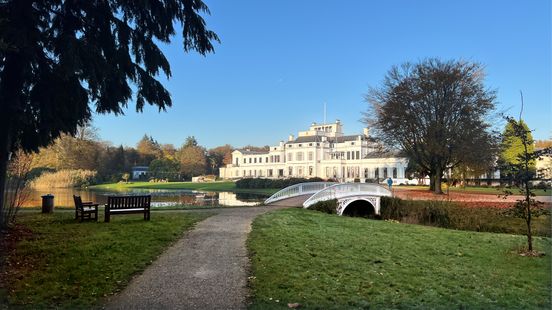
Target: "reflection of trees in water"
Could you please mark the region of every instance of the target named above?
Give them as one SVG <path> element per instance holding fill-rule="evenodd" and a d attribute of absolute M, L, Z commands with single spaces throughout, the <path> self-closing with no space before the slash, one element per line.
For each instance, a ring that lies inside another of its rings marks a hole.
<path fill-rule="evenodd" d="M 41 195 L 52 194 L 55 196 L 54 202 L 56 207 L 74 207 L 74 204 L 72 195 L 80 195 L 84 201 L 93 201 L 102 204 L 107 203 L 107 196 L 130 195 L 143 195 L 152 194 L 152 203 L 170 203 L 182 205 L 203 206 L 228 205 L 239 206 L 241 201 L 246 205 L 252 202 L 261 202 L 268 197 L 268 195 L 251 193 L 213 192 L 182 191 L 152 190 L 146 190 L 142 189 L 138 190 L 114 191 L 99 191 L 78 189 L 66 188 L 55 188 L 57 189 L 31 190 L 29 201 L 23 206 L 41 206 Z"/>

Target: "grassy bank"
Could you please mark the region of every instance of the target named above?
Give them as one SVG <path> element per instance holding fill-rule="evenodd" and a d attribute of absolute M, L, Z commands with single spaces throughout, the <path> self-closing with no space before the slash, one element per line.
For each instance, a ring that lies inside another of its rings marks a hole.
<path fill-rule="evenodd" d="M 137 189 L 175 189 L 173 190 L 182 189 L 204 191 L 220 192 L 224 191 L 240 193 L 255 193 L 271 195 L 279 190 L 270 188 L 260 189 L 241 189 L 236 188 L 236 184 L 233 182 L 221 182 L 203 183 L 181 182 L 156 183 L 150 182 L 130 182 L 128 183 L 114 183 L 94 185 L 89 187 L 90 189 L 103 190 L 114 190 Z"/>
<path fill-rule="evenodd" d="M 97 304 L 100 299 L 124 287 L 135 273 L 142 271 L 149 264 L 168 246 L 180 237 L 197 222 L 209 216 L 209 213 L 153 212 L 149 222 L 144 222 L 142 215 L 133 215 L 113 217 L 111 223 L 95 222 L 78 223 L 74 221 L 72 212 L 60 212 L 50 215 L 22 213 L 18 223 L 24 227 L 25 238 L 17 243 L 15 251 L 10 251 L 3 277 L 4 287 L 0 289 L 0 309 L 4 303 L 7 307 L 40 308 L 88 308 Z"/>
<path fill-rule="evenodd" d="M 250 281 L 253 292 L 251 309 L 287 308 L 287 303 L 299 303 L 307 309 L 364 308 L 435 308 L 439 309 L 460 308 L 506 308 L 519 309 L 550 308 L 551 239 L 547 238 L 536 238 L 536 249 L 546 252 L 547 256 L 539 258 L 521 257 L 516 253 L 525 243 L 524 236 L 459 231 L 381 221 L 341 217 L 299 209 L 288 209 L 265 214 L 256 219 L 248 243 L 248 247 L 252 256 L 252 277 Z"/>

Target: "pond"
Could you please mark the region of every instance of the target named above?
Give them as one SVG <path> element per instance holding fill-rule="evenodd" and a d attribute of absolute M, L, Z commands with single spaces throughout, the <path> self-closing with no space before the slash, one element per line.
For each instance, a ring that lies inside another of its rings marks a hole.
<path fill-rule="evenodd" d="M 29 197 L 23 207 L 32 207 L 41 206 L 41 195 L 51 194 L 55 196 L 54 201 L 55 206 L 60 207 L 74 207 L 73 195 L 77 195 L 81 196 L 83 201 L 93 201 L 102 204 L 106 204 L 108 196 L 123 195 L 152 195 L 152 207 L 160 207 L 180 205 L 193 206 L 252 206 L 257 205 L 264 201 L 269 196 L 264 194 L 260 194 L 224 192 L 206 192 L 190 190 L 168 190 L 146 189 L 127 189 L 119 191 L 104 191 L 84 189 L 62 188 L 57 188 L 53 189 L 33 189 L 30 193 Z"/>

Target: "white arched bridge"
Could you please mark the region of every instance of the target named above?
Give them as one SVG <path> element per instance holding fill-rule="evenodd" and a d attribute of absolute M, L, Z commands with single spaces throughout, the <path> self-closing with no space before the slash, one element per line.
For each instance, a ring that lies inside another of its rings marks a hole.
<path fill-rule="evenodd" d="M 272 204 L 287 201 L 293 201 L 296 205 L 302 202 L 303 208 L 308 208 L 318 202 L 336 199 L 337 203 L 336 211 L 338 215 L 359 215 L 380 214 L 380 201 L 382 196 L 391 197 L 392 193 L 385 187 L 378 184 L 368 183 L 345 183 L 323 182 L 310 182 L 292 185 L 279 191 L 266 200 L 264 204 Z"/>

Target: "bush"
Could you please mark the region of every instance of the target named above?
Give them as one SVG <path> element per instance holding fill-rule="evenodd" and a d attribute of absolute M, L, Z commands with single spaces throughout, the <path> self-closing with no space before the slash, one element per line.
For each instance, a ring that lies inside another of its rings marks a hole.
<path fill-rule="evenodd" d="M 312 178 L 308 179 L 304 178 L 275 179 L 252 178 L 244 178 L 236 181 L 236 188 L 245 189 L 275 188 L 279 189 L 283 188 L 300 183 L 309 182 L 323 182 L 324 180 L 320 178 Z"/>
<path fill-rule="evenodd" d="M 422 201 L 404 200 L 397 198 L 381 197 L 380 213 L 383 220 L 395 220 L 406 223 L 434 226 L 452 229 L 500 233 L 525 234 L 527 229 L 522 219 L 510 217 L 503 209 L 488 207 L 473 208 L 461 206 L 455 203 L 446 201 Z M 550 216 L 535 219 L 533 228 L 535 235 L 547 236 L 551 236 L 550 221 Z"/>
<path fill-rule="evenodd" d="M 381 218 L 387 220 L 395 220 L 408 223 L 418 224 L 450 228 L 451 221 L 449 213 L 449 209 L 451 208 L 451 203 L 440 201 L 423 201 L 403 200 L 399 198 L 385 197 L 381 197 L 380 212 Z"/>
<path fill-rule="evenodd" d="M 318 202 L 310 207 L 308 209 L 313 210 L 330 214 L 336 214 L 337 203 L 337 199 L 333 199 L 333 200 L 322 201 Z"/>

